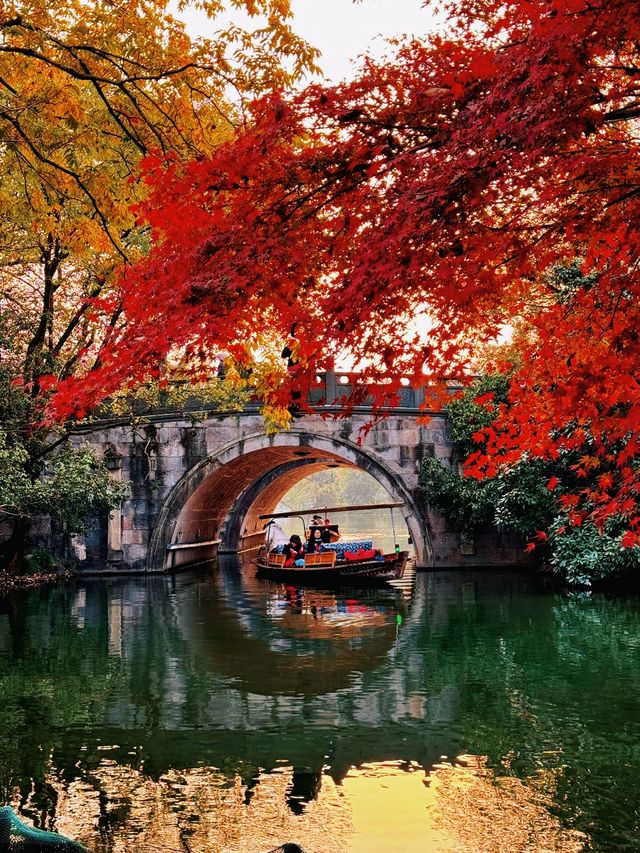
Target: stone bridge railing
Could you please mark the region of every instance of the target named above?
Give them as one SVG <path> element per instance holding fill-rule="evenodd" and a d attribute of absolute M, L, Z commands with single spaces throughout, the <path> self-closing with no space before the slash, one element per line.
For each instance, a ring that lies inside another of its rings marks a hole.
<path fill-rule="evenodd" d="M 366 397 L 354 405 L 352 396 L 361 384 L 361 374 L 356 372 L 327 370 L 315 372 L 315 382 L 312 386 L 306 403 L 316 409 L 334 414 L 343 411 L 356 411 L 362 413 L 373 410 L 373 397 Z M 174 417 L 204 412 L 214 414 L 216 408 L 199 398 L 195 392 L 178 410 L 170 403 L 161 402 L 151 405 L 141 402 L 132 401 L 132 407 L 135 414 L 152 418 Z M 410 379 L 402 377 L 400 381 L 401 386 L 396 393 L 397 401 L 381 409 L 387 413 L 426 414 L 441 414 L 440 412 L 424 410 L 426 394 L 423 387 L 417 388 L 410 386 Z M 128 418 L 111 415 L 108 406 L 106 412 L 97 417 L 101 422 L 122 421 Z M 259 403 L 252 402 L 245 405 L 243 411 L 252 414 L 259 413 L 261 408 Z M 71 429 L 75 432 L 88 431 L 90 428 L 80 425 Z M 452 393 L 459 386 L 451 386 Z"/>
<path fill-rule="evenodd" d="M 340 405 L 344 400 L 348 399 L 359 383 L 360 376 L 357 372 L 327 370 L 329 371 L 316 373 L 316 387 L 311 391 L 310 400 L 311 404 L 330 406 Z M 424 407 L 425 399 L 425 389 L 412 387 L 407 377 L 401 377 L 400 381 L 401 387 L 397 393 L 398 399 L 397 403 L 390 408 L 394 410 L 399 409 L 414 411 L 419 411 Z"/>

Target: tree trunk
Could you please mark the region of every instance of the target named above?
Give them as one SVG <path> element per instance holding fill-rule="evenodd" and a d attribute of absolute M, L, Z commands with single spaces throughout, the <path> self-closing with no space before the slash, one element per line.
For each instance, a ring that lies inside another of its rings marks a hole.
<path fill-rule="evenodd" d="M 17 575 L 24 573 L 24 559 L 27 547 L 27 538 L 31 523 L 31 518 L 27 516 L 17 516 L 14 520 L 12 533 L 10 538 L 6 544 L 7 566 L 8 574 Z"/>

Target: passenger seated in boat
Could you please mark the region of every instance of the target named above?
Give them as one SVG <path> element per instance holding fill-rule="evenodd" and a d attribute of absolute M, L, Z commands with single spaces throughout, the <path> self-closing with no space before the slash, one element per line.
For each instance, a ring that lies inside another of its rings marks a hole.
<path fill-rule="evenodd" d="M 332 525 L 329 519 L 317 514 L 314 514 L 310 522 L 307 538 L 311 538 L 315 528 L 319 528 L 321 532 L 322 541 L 327 542 L 332 541 L 336 534 L 338 528 L 337 525 Z"/>
<path fill-rule="evenodd" d="M 328 543 L 337 541 L 340 537 L 337 525 L 332 525 L 328 518 L 323 521 L 321 519 L 312 521 L 309 529 L 308 540 L 308 546 L 309 552 L 313 551 L 318 543 L 318 539 L 322 543 Z M 314 519 L 318 519 L 317 515 Z"/>
<path fill-rule="evenodd" d="M 321 546 L 324 540 L 323 541 L 322 535 L 324 531 L 321 527 L 312 527 L 310 530 L 310 534 L 307 546 L 307 553 L 319 553 L 321 550 Z"/>
<path fill-rule="evenodd" d="M 310 538 L 315 538 L 315 532 L 318 531 L 319 532 L 320 540 L 325 543 L 331 542 L 331 532 L 329 528 L 325 527 L 323 523 L 318 523 L 317 525 L 310 528 Z"/>
<path fill-rule="evenodd" d="M 283 546 L 282 552 L 285 556 L 285 566 L 290 566 L 294 565 L 295 561 L 304 558 L 305 548 L 299 535 L 293 534 L 290 538 L 288 543 Z"/>

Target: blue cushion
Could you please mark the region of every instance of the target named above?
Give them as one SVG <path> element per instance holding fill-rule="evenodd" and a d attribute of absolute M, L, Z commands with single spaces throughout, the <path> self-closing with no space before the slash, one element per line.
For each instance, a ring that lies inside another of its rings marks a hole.
<path fill-rule="evenodd" d="M 337 559 L 344 559 L 344 553 L 347 551 L 352 552 L 356 552 L 361 549 L 364 550 L 369 550 L 373 548 L 373 540 L 356 540 L 354 541 L 348 541 L 332 543 L 321 543 L 320 548 L 321 552 L 335 551 L 337 555 Z M 282 554 L 285 543 L 281 543 L 275 547 L 275 553 Z"/>
<path fill-rule="evenodd" d="M 354 541 L 332 543 L 323 543 L 321 546 L 321 551 L 335 551 L 337 555 L 337 559 L 344 559 L 344 552 L 350 552 L 354 553 L 360 550 L 369 550 L 373 548 L 373 544 L 372 540 L 356 540 Z"/>

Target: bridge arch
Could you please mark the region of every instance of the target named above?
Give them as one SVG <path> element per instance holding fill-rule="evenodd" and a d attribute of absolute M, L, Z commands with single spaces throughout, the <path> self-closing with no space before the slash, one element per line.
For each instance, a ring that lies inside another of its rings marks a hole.
<path fill-rule="evenodd" d="M 293 430 L 272 435 L 256 433 L 228 443 L 196 464 L 181 477 L 164 501 L 151 536 L 147 565 L 150 571 L 169 567 L 168 546 L 221 539 L 221 549 L 228 551 L 237 550 L 242 534 L 257 528 L 258 516 L 273 511 L 284 494 L 298 481 L 327 467 L 342 466 L 366 471 L 385 489 L 393 501 L 402 502 L 401 511 L 413 542 L 417 564 L 422 566 L 433 565 L 433 549 L 425 521 L 410 492 L 396 473 L 373 453 L 343 438 L 301 430 Z M 177 563 L 186 562 L 205 556 L 202 549 L 174 551 L 179 557 Z"/>

